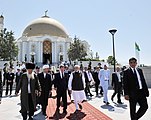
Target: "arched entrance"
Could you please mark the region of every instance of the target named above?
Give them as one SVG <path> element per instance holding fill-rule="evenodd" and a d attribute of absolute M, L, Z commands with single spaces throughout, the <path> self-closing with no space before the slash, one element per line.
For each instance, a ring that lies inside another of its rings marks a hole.
<path fill-rule="evenodd" d="M 49 41 L 44 41 L 43 44 L 43 64 L 52 64 L 52 43 Z"/>

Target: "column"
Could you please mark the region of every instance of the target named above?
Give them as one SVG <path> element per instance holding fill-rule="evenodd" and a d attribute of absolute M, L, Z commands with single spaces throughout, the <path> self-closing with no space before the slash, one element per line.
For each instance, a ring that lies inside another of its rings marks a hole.
<path fill-rule="evenodd" d="M 56 62 L 55 61 L 55 43 L 54 42 L 50 43 L 52 44 L 52 63 Z"/>

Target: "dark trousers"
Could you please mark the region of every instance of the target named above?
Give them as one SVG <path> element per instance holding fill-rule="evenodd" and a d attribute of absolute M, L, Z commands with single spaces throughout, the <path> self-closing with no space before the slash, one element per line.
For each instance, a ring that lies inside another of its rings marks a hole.
<path fill-rule="evenodd" d="M 71 100 L 71 95 L 70 90 L 68 90 L 68 94 Z"/>
<path fill-rule="evenodd" d="M 29 118 L 33 116 L 34 114 L 34 106 L 31 94 L 28 94 L 28 103 L 29 109 L 28 113 L 29 111 L 28 115 L 29 113 Z M 23 120 L 26 120 L 27 118 L 27 111 L 26 111 L 22 113 Z"/>
<path fill-rule="evenodd" d="M 19 82 L 16 82 L 15 94 L 16 94 L 17 87 Z"/>
<path fill-rule="evenodd" d="M 95 84 L 95 90 L 97 96 L 98 94 L 99 83 L 97 81 Z"/>
<path fill-rule="evenodd" d="M 114 92 L 111 98 L 113 99 L 117 93 L 117 102 L 120 103 L 121 103 L 121 97 L 122 87 L 122 83 L 120 82 L 119 81 L 114 89 Z"/>
<path fill-rule="evenodd" d="M 6 95 L 8 95 L 9 85 L 10 87 L 10 96 L 12 93 L 12 89 L 13 83 L 9 82 L 7 82 L 6 87 Z"/>
<path fill-rule="evenodd" d="M 103 89 L 101 85 L 100 88 L 100 94 L 103 95 Z"/>
<path fill-rule="evenodd" d="M 48 98 L 49 94 L 43 93 L 42 94 L 40 100 L 41 106 L 42 104 L 42 109 L 43 115 L 46 115 L 46 110 L 48 103 Z"/>
<path fill-rule="evenodd" d="M 89 95 L 92 95 L 90 91 L 90 82 L 86 82 L 86 86 L 85 91 L 86 97 L 88 94 L 89 92 Z"/>
<path fill-rule="evenodd" d="M 57 90 L 57 109 L 59 109 L 60 105 L 61 100 L 60 102 L 61 96 L 62 98 L 63 106 L 63 110 L 66 110 L 67 108 L 67 91 L 65 90 Z"/>
<path fill-rule="evenodd" d="M 130 101 L 129 99 L 130 107 L 130 112 L 131 120 L 137 120 L 143 116 L 147 110 L 148 108 L 147 100 L 145 95 L 143 91 L 144 90 L 138 90 L 136 94 L 134 95 L 136 96 L 130 96 Z M 137 112 L 136 109 L 136 104 L 138 103 L 140 107 Z"/>

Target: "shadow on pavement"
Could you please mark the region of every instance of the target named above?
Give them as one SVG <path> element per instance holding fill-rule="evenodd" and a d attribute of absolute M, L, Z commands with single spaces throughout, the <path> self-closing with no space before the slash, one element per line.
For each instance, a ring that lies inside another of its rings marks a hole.
<path fill-rule="evenodd" d="M 114 111 L 114 107 L 111 105 L 102 105 L 101 108 L 106 109 L 108 109 L 108 111 Z"/>
<path fill-rule="evenodd" d="M 83 119 L 86 115 L 85 113 L 80 111 L 75 111 L 77 112 L 72 113 L 67 117 L 66 118 L 70 120 L 79 120 Z"/>
<path fill-rule="evenodd" d="M 119 104 L 115 103 L 115 107 L 119 107 L 125 109 L 127 109 L 127 105 L 125 104 Z"/>

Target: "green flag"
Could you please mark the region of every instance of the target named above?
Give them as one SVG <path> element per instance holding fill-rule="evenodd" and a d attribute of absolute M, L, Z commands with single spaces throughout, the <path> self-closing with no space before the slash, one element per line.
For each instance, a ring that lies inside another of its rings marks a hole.
<path fill-rule="evenodd" d="M 140 49 L 137 43 L 135 41 L 135 49 L 136 51 L 140 51 Z"/>

